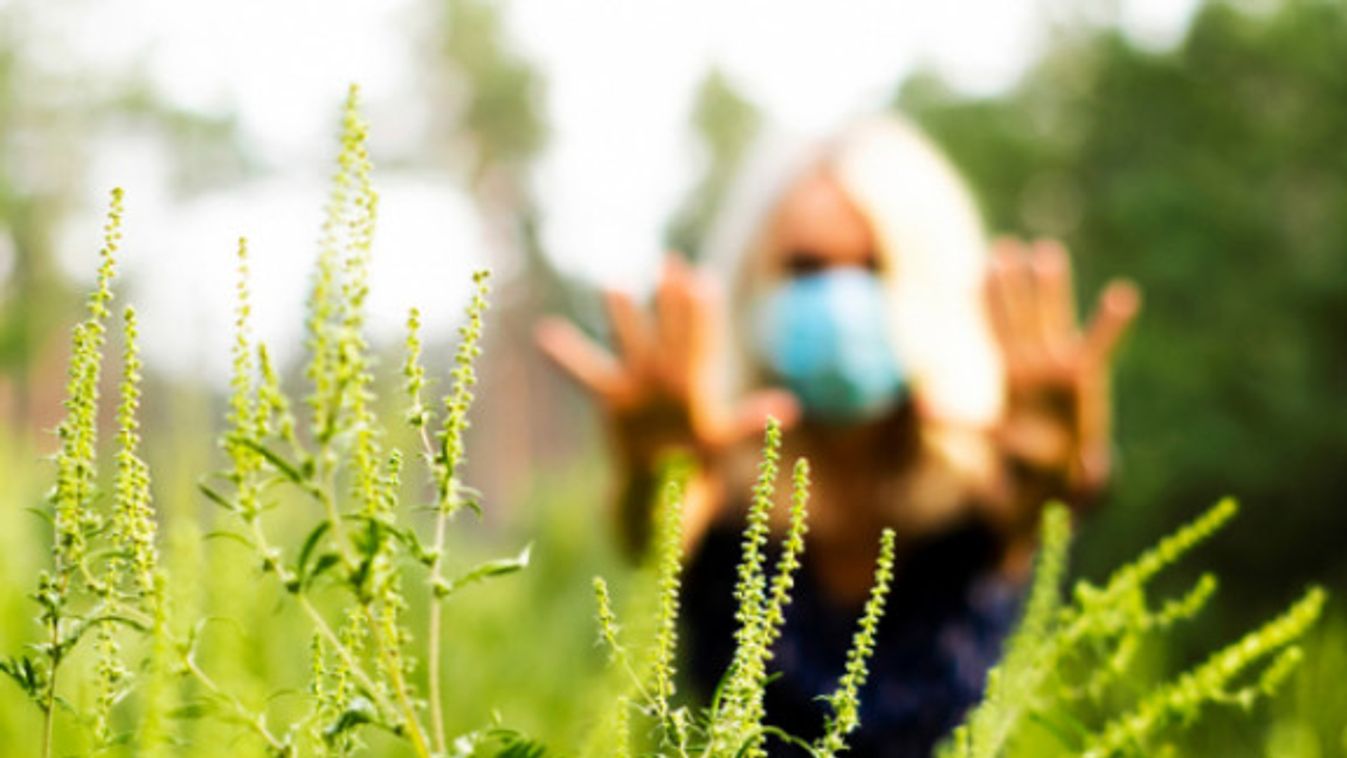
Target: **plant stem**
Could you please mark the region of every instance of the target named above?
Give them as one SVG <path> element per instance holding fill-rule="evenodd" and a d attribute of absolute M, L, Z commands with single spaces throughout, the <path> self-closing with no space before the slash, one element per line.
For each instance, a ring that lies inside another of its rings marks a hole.
<path fill-rule="evenodd" d="M 426 756 L 430 754 L 419 720 L 415 718 L 415 710 L 408 693 L 396 647 L 390 647 L 382 643 L 379 643 L 384 661 L 384 665 L 393 684 L 395 694 L 405 713 L 410 714 L 409 728 L 414 745 L 419 755 Z M 377 623 L 372 610 L 367 605 L 366 612 L 368 621 L 373 628 Z M 437 746 L 435 755 L 444 755 L 447 751 L 441 746 Z"/>
<path fill-rule="evenodd" d="M 411 703 L 404 698 L 399 707 L 391 703 L 383 696 L 373 680 L 363 669 L 358 662 L 308 597 L 301 593 L 297 595 L 299 603 L 311 620 L 317 630 L 333 648 L 361 687 L 367 690 L 371 696 L 379 700 L 378 706 L 385 712 L 401 712 L 409 727 L 409 733 L 418 756 L 428 758 L 431 754 L 422 734 L 417 716 Z"/>
<path fill-rule="evenodd" d="M 435 530 L 434 557 L 430 570 L 430 602 L 427 643 L 428 647 L 428 673 L 431 717 L 437 750 L 442 753 L 446 752 L 446 740 L 442 709 L 440 645 L 442 621 L 442 603 L 437 590 L 438 584 L 441 580 L 440 576 L 446 529 L 448 517 L 447 508 L 440 507 L 437 514 Z"/>
<path fill-rule="evenodd" d="M 441 683 L 441 657 L 442 613 L 441 599 L 437 593 L 437 587 L 440 582 L 448 518 L 448 504 L 443 496 L 437 506 L 433 547 L 434 555 L 430 569 L 429 586 L 431 590 L 427 638 L 428 652 L 427 662 L 431 720 L 437 751 L 447 753 L 447 744 L 443 718 L 443 703 Z M 436 454 L 425 424 L 419 426 L 420 437 L 427 460 L 433 467 Z"/>
<path fill-rule="evenodd" d="M 202 669 L 197 664 L 192 655 L 184 655 L 184 663 L 188 671 L 216 697 L 228 703 L 240 721 L 246 724 L 262 738 L 276 755 L 289 755 L 290 751 L 282 741 L 273 735 L 266 724 L 264 715 L 251 710 L 235 697 L 224 690 Z"/>
<path fill-rule="evenodd" d="M 43 758 L 51 758 L 54 745 L 54 718 L 57 675 L 62 656 L 60 649 L 60 618 L 57 610 L 54 606 L 50 611 L 48 622 L 50 634 L 50 649 L 48 653 L 51 663 L 47 686 L 47 691 L 43 700 L 43 727 L 42 754 Z M 57 579 L 60 584 L 60 596 L 65 595 L 66 579 Z M 57 555 L 57 571 L 60 571 L 60 556 Z"/>
<path fill-rule="evenodd" d="M 44 718 L 42 748 L 42 757 L 51 758 L 53 745 L 54 709 L 54 696 L 56 677 L 56 669 L 54 665 L 50 675 L 48 692 L 44 703 L 43 714 Z"/>
<path fill-rule="evenodd" d="M 335 498 L 332 494 L 336 487 L 336 472 L 334 468 L 328 472 L 330 479 L 327 486 L 315 486 L 314 493 L 322 503 L 327 517 L 331 525 L 333 539 L 336 543 L 342 560 L 342 565 L 349 571 L 355 564 L 350 552 L 350 543 L 346 535 L 345 527 L 337 507 Z M 319 454 L 320 467 L 322 459 L 329 453 L 325 445 Z M 321 473 L 314 479 L 320 481 L 324 478 Z"/>

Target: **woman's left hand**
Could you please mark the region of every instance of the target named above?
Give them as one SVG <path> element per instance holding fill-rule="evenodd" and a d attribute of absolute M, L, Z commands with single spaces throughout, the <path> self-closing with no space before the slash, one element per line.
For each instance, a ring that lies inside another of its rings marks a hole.
<path fill-rule="evenodd" d="M 994 245 L 986 290 L 988 314 L 1001 350 L 1007 381 L 1006 408 L 997 437 L 1006 460 L 1057 483 L 1056 492 L 1023 494 L 1027 496 L 1088 497 L 1106 483 L 1111 465 L 1111 405 L 1109 375 L 1113 350 L 1138 313 L 1141 301 L 1139 289 L 1129 280 L 1115 279 L 1105 287 L 1089 325 L 1082 325 L 1076 315 L 1069 258 L 1061 243 L 1045 239 L 1029 243 L 1005 238 Z"/>

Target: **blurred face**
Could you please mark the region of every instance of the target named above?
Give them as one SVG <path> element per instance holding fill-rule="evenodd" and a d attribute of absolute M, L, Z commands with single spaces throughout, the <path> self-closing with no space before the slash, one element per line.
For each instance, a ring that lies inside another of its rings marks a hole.
<path fill-rule="evenodd" d="M 867 220 L 848 197 L 839 182 L 824 168 L 807 173 L 783 197 L 773 218 L 766 250 L 768 271 L 775 277 L 787 278 L 807 275 L 839 267 L 851 267 L 877 272 L 880 266 L 873 233 Z"/>
<path fill-rule="evenodd" d="M 889 293 L 879 277 L 880 262 L 874 233 L 867 219 L 833 176 L 822 169 L 806 174 L 784 195 L 771 221 L 761 263 L 773 285 L 755 307 L 758 357 L 770 375 L 798 396 L 807 418 L 830 425 L 846 425 L 876 419 L 897 406 L 903 399 L 907 382 L 888 335 Z"/>

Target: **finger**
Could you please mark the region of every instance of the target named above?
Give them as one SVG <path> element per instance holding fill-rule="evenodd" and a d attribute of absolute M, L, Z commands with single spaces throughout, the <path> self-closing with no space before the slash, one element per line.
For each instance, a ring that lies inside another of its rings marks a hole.
<path fill-rule="evenodd" d="M 1077 329 L 1069 257 L 1064 246 L 1056 240 L 1039 240 L 1033 245 L 1032 272 L 1036 296 L 1037 320 L 1046 349 L 1055 357 L 1062 357 L 1071 347 L 1076 337 Z"/>
<path fill-rule="evenodd" d="M 1023 364 L 1037 359 L 1041 352 L 1041 334 L 1035 309 L 1032 274 L 1028 265 L 1028 255 L 1024 245 L 1014 239 L 1002 239 L 995 244 L 990 270 L 991 297 L 1000 322 L 996 327 L 1008 359 L 1013 363 Z"/>
<path fill-rule="evenodd" d="M 1001 263 L 994 256 L 988 263 L 983 290 L 987 316 L 997 342 L 1004 352 L 1008 349 L 1011 338 L 1009 323 L 1010 316 L 1006 302 L 1002 296 L 998 270 Z"/>
<path fill-rule="evenodd" d="M 647 374 L 651 369 L 655 347 L 653 330 L 644 311 L 637 306 L 630 295 L 619 290 L 605 290 L 604 300 L 614 333 L 614 338 L 620 355 L 630 373 L 639 376 Z"/>
<path fill-rule="evenodd" d="M 612 355 L 580 331 L 574 324 L 560 317 L 546 317 L 538 322 L 534 330 L 535 342 L 546 356 L 581 385 L 604 400 L 609 400 L 618 393 L 623 383 L 621 370 Z"/>
<path fill-rule="evenodd" d="M 1119 279 L 1111 282 L 1100 297 L 1100 302 L 1085 338 L 1086 357 L 1098 366 L 1104 364 L 1139 312 L 1141 304 L 1140 290 L 1131 280 Z"/>
<path fill-rule="evenodd" d="M 656 293 L 657 331 L 657 356 L 664 378 L 672 384 L 672 389 L 681 394 L 686 388 L 684 379 L 690 374 L 690 346 L 692 331 L 691 315 L 690 270 L 677 255 L 670 255 L 665 261 L 664 274 Z"/>
<path fill-rule="evenodd" d="M 1094 490 L 1106 481 L 1111 461 L 1111 437 L 1112 418 L 1109 380 L 1105 372 L 1095 372 L 1093 376 L 1084 378 L 1078 394 L 1079 434 L 1077 445 L 1079 486 L 1086 490 Z"/>
<path fill-rule="evenodd" d="M 687 367 L 691 370 L 700 372 L 720 345 L 718 341 L 724 334 L 723 294 L 716 280 L 702 272 L 690 268 L 687 281 Z"/>

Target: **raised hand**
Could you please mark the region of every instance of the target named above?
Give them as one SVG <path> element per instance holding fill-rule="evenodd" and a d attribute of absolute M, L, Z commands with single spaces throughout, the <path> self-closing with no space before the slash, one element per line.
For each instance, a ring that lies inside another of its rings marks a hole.
<path fill-rule="evenodd" d="M 1051 494 L 1066 495 L 1095 492 L 1107 479 L 1110 467 L 1110 363 L 1115 348 L 1140 309 L 1140 293 L 1130 280 L 1113 280 L 1105 287 L 1089 325 L 1081 326 L 1076 315 L 1069 258 L 1062 244 L 1045 239 L 1030 244 L 1008 238 L 995 243 L 986 288 L 988 312 L 1002 354 L 1007 380 L 1007 409 L 997 437 L 1009 458 L 1038 472 L 1060 477 L 1065 491 Z"/>
<path fill-rule="evenodd" d="M 653 315 L 637 305 L 628 293 L 612 290 L 605 293 L 605 305 L 613 327 L 616 355 L 596 344 L 568 320 L 547 318 L 536 329 L 537 343 L 548 356 L 594 396 L 614 432 L 618 446 L 630 466 L 649 471 L 662 453 L 679 447 L 711 459 L 729 445 L 748 436 L 760 434 L 769 414 L 788 426 L 799 417 L 798 402 L 784 390 L 757 391 L 733 406 L 717 392 L 714 383 L 724 357 L 724 301 L 716 284 L 673 253 L 667 258 L 656 293 Z"/>

